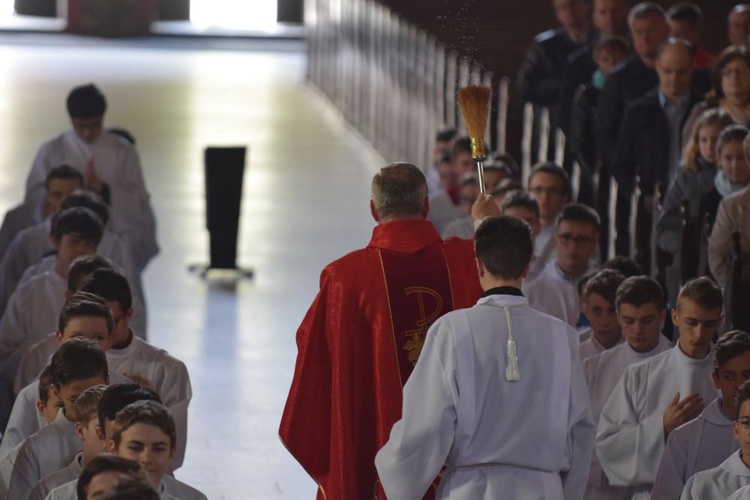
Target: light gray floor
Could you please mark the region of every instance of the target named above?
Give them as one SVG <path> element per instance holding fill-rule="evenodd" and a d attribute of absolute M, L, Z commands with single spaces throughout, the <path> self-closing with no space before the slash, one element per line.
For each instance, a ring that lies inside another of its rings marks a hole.
<path fill-rule="evenodd" d="M 296 352 L 294 333 L 317 289 L 320 269 L 329 261 L 367 243 L 373 226 L 367 207 L 371 175 L 383 163 L 304 82 L 305 59 L 303 52 L 215 51 L 112 46 L 100 47 L 67 43 L 12 45 L 3 37 L 0 52 L 0 208 L 3 212 L 22 199 L 25 176 L 39 143 L 68 126 L 63 100 L 72 86 L 95 81 L 106 94 L 111 105 L 106 124 L 127 127 L 136 136 L 158 221 L 158 235 L 162 251 L 145 272 L 151 341 L 187 362 L 194 390 L 189 417 L 189 440 L 185 465 L 176 476 L 204 491 L 210 499 L 314 498 L 316 487 L 278 441 L 278 424 L 293 371 Z M 239 264 L 256 268 L 256 279 L 238 282 L 220 277 L 205 282 L 185 271 L 188 264 L 207 260 L 207 236 L 204 219 L 202 149 L 208 145 L 248 145 L 250 151 L 244 186 Z"/>

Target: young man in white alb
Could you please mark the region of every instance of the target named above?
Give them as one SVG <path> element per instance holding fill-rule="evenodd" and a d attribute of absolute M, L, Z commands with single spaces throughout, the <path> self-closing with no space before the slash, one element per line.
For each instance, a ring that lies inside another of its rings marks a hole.
<path fill-rule="evenodd" d="M 713 380 L 722 395 L 707 406 L 698 418 L 694 419 L 671 432 L 668 438 L 652 491 L 652 500 L 663 500 L 675 498 L 683 491 L 686 482 L 695 473 L 717 467 L 735 451 L 739 445 L 733 433 L 733 423 L 737 418 L 737 410 L 736 401 L 739 388 L 750 376 L 750 334 L 739 331 L 732 331 L 721 336 L 714 347 L 714 365 Z"/>
<path fill-rule="evenodd" d="M 393 426 L 389 441 L 377 454 L 375 462 L 386 496 L 392 500 L 421 498 L 444 466 L 438 497 L 482 499 L 512 498 L 557 500 L 582 497 L 588 472 L 594 428 L 578 353 L 578 336 L 575 330 L 561 321 L 532 309 L 520 290 L 521 282 L 528 271 L 532 248 L 531 230 L 526 223 L 508 216 L 485 218 L 475 233 L 475 245 L 480 282 L 486 293 L 473 308 L 454 311 L 440 318 L 431 326 L 418 362 L 404 389 L 402 419 Z"/>
<path fill-rule="evenodd" d="M 648 359 L 670 349 L 671 344 L 661 332 L 661 327 L 666 315 L 664 294 L 658 282 L 646 276 L 634 276 L 623 281 L 617 289 L 614 301 L 617 311 L 617 317 L 626 342 L 583 361 L 584 372 L 589 390 L 594 418 L 598 425 L 601 412 L 611 394 L 628 366 Z M 630 500 L 633 494 L 632 489 L 626 486 L 613 486 L 608 480 L 595 454 L 592 458 L 591 468 L 585 496 L 585 500 Z"/>
<path fill-rule="evenodd" d="M 109 385 L 109 371 L 104 353 L 95 342 L 87 339 L 75 338 L 66 343 L 56 352 L 51 361 L 53 391 L 60 396 L 63 406 L 54 422 L 25 440 L 17 456 L 11 477 L 8 497 L 14 499 L 27 498 L 38 481 L 48 474 L 54 473 L 68 465 L 81 448 L 81 443 L 76 433 L 75 401 L 82 392 L 96 385 Z M 73 321 L 84 323 L 101 323 L 111 326 L 111 315 L 108 322 L 103 315 L 109 312 L 105 305 L 88 301 L 80 307 L 95 305 L 101 312 L 102 316 L 94 316 L 95 311 L 89 316 L 80 316 Z"/>
<path fill-rule="evenodd" d="M 90 462 L 93 458 L 106 451 L 106 444 L 98 431 L 98 405 L 107 386 L 101 385 L 91 387 L 83 392 L 75 401 L 76 424 L 75 429 L 82 446 L 82 451 L 78 453 L 67 467 L 56 472 L 43 477 L 33 488 L 29 496 L 29 500 L 45 500 L 50 491 L 59 486 L 78 479 L 86 464 Z"/>
<path fill-rule="evenodd" d="M 623 342 L 622 329 L 618 321 L 615 301 L 617 289 L 625 279 L 623 275 L 613 269 L 603 269 L 597 272 L 586 281 L 581 294 L 581 306 L 582 312 L 590 324 L 588 337 L 582 341 L 579 349 L 582 362 L 591 357 L 614 347 Z"/>
<path fill-rule="evenodd" d="M 694 279 L 683 286 L 672 314 L 673 321 L 681 335 L 675 347 L 647 360 L 628 367 L 603 408 L 598 426 L 596 445 L 597 457 L 611 485 L 635 488 L 634 500 L 649 498 L 667 438 L 674 429 L 698 416 L 704 407 L 704 402 L 713 401 L 719 394 L 712 380 L 713 360 L 711 343 L 722 322 L 723 295 L 720 288 L 710 278 Z"/>

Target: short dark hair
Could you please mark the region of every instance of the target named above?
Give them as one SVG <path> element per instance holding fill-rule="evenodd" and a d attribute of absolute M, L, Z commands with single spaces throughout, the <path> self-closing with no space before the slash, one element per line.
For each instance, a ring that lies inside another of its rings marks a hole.
<path fill-rule="evenodd" d="M 108 206 L 98 194 L 86 190 L 80 189 L 69 194 L 63 202 L 61 206 L 61 210 L 74 207 L 84 207 L 89 209 L 99 216 L 105 226 L 109 219 L 109 210 Z"/>
<path fill-rule="evenodd" d="M 719 337 L 715 345 L 714 352 L 714 371 L 718 371 L 720 367 L 735 358 L 750 351 L 750 334 L 739 330 L 733 330 Z"/>
<path fill-rule="evenodd" d="M 95 457 L 87 463 L 78 480 L 77 485 L 77 496 L 78 500 L 86 500 L 87 496 L 88 487 L 92 479 L 97 475 L 104 472 L 119 472 L 130 476 L 139 477 L 147 481 L 145 473 L 139 464 L 134 461 L 114 455 L 108 454 L 102 454 Z"/>
<path fill-rule="evenodd" d="M 130 131 L 122 127 L 113 127 L 108 129 L 109 132 L 116 135 L 120 137 L 126 141 L 130 144 L 134 146 L 136 145 L 136 140 Z"/>
<path fill-rule="evenodd" d="M 665 307 L 665 297 L 662 289 L 658 282 L 647 276 L 635 276 L 626 279 L 621 283 L 616 292 L 615 301 L 615 305 L 619 309 L 621 305 L 627 304 L 639 307 L 652 302 L 661 312 Z"/>
<path fill-rule="evenodd" d="M 738 413 L 741 407 L 744 402 L 750 400 L 750 380 L 743 383 L 738 390 L 735 400 L 735 407 Z"/>
<path fill-rule="evenodd" d="M 69 291 L 74 292 L 79 290 L 83 281 L 94 271 L 101 268 L 112 268 L 112 264 L 110 260 L 100 255 L 82 255 L 73 260 L 68 271 L 68 276 L 67 287 Z"/>
<path fill-rule="evenodd" d="M 702 26 L 703 20 L 703 14 L 699 6 L 691 2 L 680 2 L 670 7 L 666 12 L 667 17 L 671 20 L 685 22 L 689 23 L 693 29 L 698 29 Z"/>
<path fill-rule="evenodd" d="M 108 379 L 109 374 L 106 356 L 97 343 L 91 340 L 82 338 L 74 338 L 62 344 L 53 355 L 50 363 L 52 374 L 53 385 L 59 389 L 68 384 L 75 381 L 89 379 L 100 376 L 104 381 Z"/>
<path fill-rule="evenodd" d="M 612 269 L 618 271 L 627 278 L 644 275 L 644 271 L 641 265 L 633 259 L 628 257 L 618 255 L 605 262 L 601 267 L 603 269 Z"/>
<path fill-rule="evenodd" d="M 77 233 L 85 240 L 97 246 L 101 240 L 103 233 L 103 225 L 101 220 L 94 212 L 87 208 L 83 207 L 73 207 L 62 210 L 55 215 L 52 220 L 52 229 L 51 234 L 59 243 L 66 234 Z"/>
<path fill-rule="evenodd" d="M 147 479 L 132 477 L 128 476 L 120 480 L 108 491 L 104 492 L 101 496 L 97 497 L 101 500 L 159 500 L 159 495 L 150 484 Z"/>
<path fill-rule="evenodd" d="M 88 276 L 82 285 L 81 290 L 98 296 L 107 302 L 117 302 L 123 313 L 129 310 L 132 306 L 132 298 L 131 289 L 127 279 L 121 272 L 111 268 L 102 268 L 94 271 Z"/>
<path fill-rule="evenodd" d="M 533 245 L 530 225 L 525 222 L 510 216 L 486 217 L 476 230 L 474 243 L 476 256 L 490 274 L 498 278 L 512 280 L 519 279 L 529 264 L 533 250 Z"/>
<path fill-rule="evenodd" d="M 106 111 L 107 105 L 105 97 L 97 87 L 93 84 L 89 84 L 75 87 L 68 95 L 66 104 L 69 115 L 73 118 L 93 118 L 103 116 Z"/>
<path fill-rule="evenodd" d="M 665 11 L 661 6 L 653 2 L 648 1 L 639 3 L 632 7 L 628 15 L 628 26 L 632 26 L 633 21 L 637 19 L 643 19 L 652 16 L 657 16 L 661 18 L 666 22 L 667 18 Z"/>
<path fill-rule="evenodd" d="M 677 306 L 678 310 L 680 299 L 686 298 L 694 302 L 703 309 L 708 310 L 722 309 L 724 303 L 721 289 L 713 279 L 704 276 L 688 281 L 680 290 L 677 301 Z"/>
<path fill-rule="evenodd" d="M 504 166 L 508 168 L 514 178 L 520 177 L 520 168 L 516 160 L 511 154 L 507 153 L 495 152 L 491 152 L 487 160 L 493 163 Z"/>
<path fill-rule="evenodd" d="M 459 153 L 472 153 L 471 142 L 470 137 L 466 136 L 461 136 L 454 139 L 451 150 L 453 157 L 457 157 Z"/>
<path fill-rule="evenodd" d="M 57 167 L 53 167 L 47 174 L 45 180 L 45 188 L 48 189 L 50 180 L 55 179 L 75 179 L 79 181 L 82 187 L 84 183 L 83 175 L 76 169 L 68 165 L 62 165 Z"/>
<path fill-rule="evenodd" d="M 96 317 L 103 318 L 106 322 L 108 333 L 111 333 L 114 327 L 114 323 L 111 311 L 105 301 L 101 298 L 95 295 L 84 292 L 76 292 L 66 300 L 59 315 L 58 329 L 63 332 L 72 318 L 79 317 Z"/>
<path fill-rule="evenodd" d="M 533 167 L 528 179 L 528 188 L 530 189 L 532 180 L 536 174 L 541 173 L 549 174 L 558 177 L 563 189 L 563 194 L 570 199 L 571 191 L 571 186 L 570 179 L 566 171 L 558 165 L 552 162 L 542 162 Z"/>
<path fill-rule="evenodd" d="M 605 35 L 596 42 L 593 49 L 594 56 L 597 57 L 601 51 L 607 50 L 615 52 L 616 51 L 621 53 L 626 57 L 630 55 L 631 49 L 629 42 L 623 36 L 617 35 Z"/>
<path fill-rule="evenodd" d="M 593 275 L 587 282 L 583 290 L 582 298 L 585 300 L 591 293 L 596 293 L 605 299 L 609 303 L 615 305 L 616 294 L 619 287 L 626 278 L 620 273 L 611 269 L 602 269 Z"/>
<path fill-rule="evenodd" d="M 503 212 L 510 208 L 517 207 L 525 208 L 534 212 L 537 218 L 539 217 L 539 205 L 537 200 L 529 193 L 521 189 L 516 189 L 507 193 L 503 200 L 501 210 Z"/>
<path fill-rule="evenodd" d="M 147 400 L 161 402 L 161 399 L 157 393 L 150 389 L 133 384 L 128 383 L 124 384 L 117 384 L 109 386 L 105 391 L 100 402 L 97 410 L 100 428 L 105 432 L 105 426 L 107 421 L 114 421 L 118 412 L 130 404 L 139 401 Z"/>
<path fill-rule="evenodd" d="M 454 127 L 449 127 L 438 130 L 435 136 L 435 142 L 450 142 L 455 138 L 458 133 L 457 129 Z"/>
<path fill-rule="evenodd" d="M 599 233 L 601 224 L 600 217 L 594 209 L 581 203 L 567 203 L 561 210 L 556 219 L 556 227 L 559 227 L 560 224 L 565 221 L 583 223 L 591 225 Z"/>
<path fill-rule="evenodd" d="M 425 176 L 415 165 L 407 163 L 394 163 L 382 168 L 379 173 L 375 175 L 372 181 L 372 199 L 377 215 L 382 219 L 391 219 L 408 216 L 414 216 L 422 213 L 427 195 L 427 188 Z"/>

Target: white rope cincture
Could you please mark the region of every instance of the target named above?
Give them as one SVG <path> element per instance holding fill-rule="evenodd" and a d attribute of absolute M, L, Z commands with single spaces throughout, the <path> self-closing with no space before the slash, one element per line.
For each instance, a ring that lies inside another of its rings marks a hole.
<path fill-rule="evenodd" d="M 507 351 L 506 372 L 506 380 L 512 382 L 520 380 L 520 372 L 516 344 L 513 335 L 512 325 L 510 311 L 509 307 L 504 307 L 508 331 Z"/>

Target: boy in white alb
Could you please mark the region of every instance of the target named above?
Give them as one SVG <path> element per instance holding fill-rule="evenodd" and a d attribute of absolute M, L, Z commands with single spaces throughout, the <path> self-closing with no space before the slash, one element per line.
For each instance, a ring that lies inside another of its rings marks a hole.
<path fill-rule="evenodd" d="M 173 419 L 162 404 L 152 401 L 139 401 L 129 405 L 118 413 L 114 424 L 112 438 L 108 443 L 109 452 L 139 463 L 146 473 L 150 483 L 161 496 L 183 500 L 206 500 L 206 496 L 197 490 L 167 474 L 171 467 L 171 462 L 174 456 L 177 437 Z"/>
<path fill-rule="evenodd" d="M 149 482 L 141 466 L 133 461 L 113 455 L 103 454 L 93 458 L 84 468 L 79 478 L 53 490 L 47 495 L 46 500 L 71 500 L 100 498 L 123 480 L 134 478 L 144 482 Z"/>
<path fill-rule="evenodd" d="M 556 258 L 546 264 L 544 270 L 533 279 L 523 283 L 523 291 L 533 308 L 562 320 L 575 328 L 579 322 L 580 309 L 577 291 L 577 284 L 589 270 L 591 261 L 599 242 L 600 218 L 594 210 L 582 204 L 570 203 L 560 210 L 555 226 L 556 232 L 553 238 L 556 251 Z"/>
<path fill-rule="evenodd" d="M 628 366 L 652 357 L 669 349 L 672 345 L 661 332 L 661 326 L 665 318 L 665 299 L 662 289 L 656 281 L 646 276 L 636 276 L 624 280 L 617 289 L 614 301 L 617 309 L 617 316 L 626 342 L 583 361 L 584 372 L 589 389 L 594 419 L 598 423 L 602 409 Z M 625 486 L 614 486 L 610 484 L 600 465 L 595 454 L 592 458 L 591 468 L 584 500 L 630 500 L 633 494 L 632 489 Z"/>
<path fill-rule="evenodd" d="M 33 203 L 43 197 L 43 182 L 48 171 L 55 166 L 66 164 L 78 169 L 84 176 L 86 188 L 99 194 L 111 207 L 110 228 L 129 245 L 135 265 L 135 274 L 140 275 L 150 259 L 158 253 L 155 219 L 150 203 L 149 195 L 145 185 L 138 154 L 133 145 L 119 135 L 103 129 L 103 121 L 107 106 L 105 98 L 96 86 L 90 84 L 74 88 L 68 96 L 66 104 L 73 128 L 62 133 L 43 144 L 36 155 L 27 179 L 26 188 L 26 201 Z"/>
<path fill-rule="evenodd" d="M 50 359 L 56 350 L 68 339 L 63 334 L 58 325 L 57 329 L 41 340 L 32 345 L 24 354 L 20 362 L 14 381 L 13 389 L 15 394 L 36 380 L 41 372 L 49 363 Z M 68 271 L 67 288 L 64 294 L 65 302 L 79 290 L 84 280 L 95 270 L 99 268 L 111 268 L 112 264 L 109 260 L 99 255 L 86 255 L 74 259 Z"/>
<path fill-rule="evenodd" d="M 508 216 L 485 218 L 475 233 L 475 246 L 480 283 L 486 293 L 473 308 L 454 311 L 440 318 L 431 326 L 418 362 L 404 389 L 402 419 L 393 426 L 389 440 L 376 456 L 376 467 L 387 497 L 391 500 L 421 498 L 442 468 L 447 465 L 437 494 L 438 498 L 473 499 L 522 498 L 526 500 L 557 500 L 582 497 L 588 470 L 594 429 L 578 353 L 578 336 L 573 328 L 556 319 L 532 309 L 520 291 L 521 282 L 528 270 L 532 249 L 531 233 L 527 223 Z"/>
<path fill-rule="evenodd" d="M 714 364 L 713 381 L 722 394 L 704 409 L 700 416 L 670 432 L 650 497 L 654 500 L 665 500 L 675 498 L 683 491 L 686 482 L 693 474 L 719 466 L 739 447 L 732 426 L 737 417 L 736 401 L 739 388 L 746 380 L 750 379 L 750 334 L 739 331 L 731 331 L 720 337 L 714 348 Z"/>
<path fill-rule="evenodd" d="M 587 280 L 581 295 L 581 306 L 583 315 L 587 318 L 591 328 L 591 333 L 587 339 L 581 342 L 579 350 L 581 361 L 614 347 L 623 342 L 622 329 L 618 321 L 615 300 L 617 289 L 626 278 L 616 270 L 602 269 Z"/>
<path fill-rule="evenodd" d="M 697 472 L 688 479 L 681 496 L 681 500 L 725 499 L 741 488 L 750 484 L 750 441 L 750 383 L 744 383 L 737 393 L 735 404 L 738 409 L 737 413 L 738 417 L 732 424 L 733 434 L 739 444 L 740 449 L 736 451 L 714 468 Z M 746 336 L 744 332 L 739 332 Z"/>
<path fill-rule="evenodd" d="M 47 366 L 39 378 L 39 399 L 37 402 L 37 407 L 40 417 L 45 420 L 45 425 L 50 424 L 56 419 L 61 403 L 60 399 L 52 392 L 51 385 L 51 368 Z M 22 445 L 22 442 L 11 449 L 0 458 L 0 499 L 7 499 L 11 476 L 16 459 Z"/>
<path fill-rule="evenodd" d="M 82 392 L 95 385 L 108 385 L 109 375 L 105 354 L 94 341 L 75 337 L 61 347 L 52 358 L 52 390 L 62 399 L 63 406 L 54 422 L 25 440 L 18 454 L 11 477 L 10 486 L 8 495 L 10 499 L 27 499 L 35 484 L 43 477 L 66 467 L 82 447 L 76 431 L 75 401 Z M 103 311 L 100 304 L 89 302 L 86 307 L 92 306 L 92 315 L 76 317 L 71 323 L 80 322 L 83 327 L 88 327 L 87 323 L 107 323 L 103 312 L 110 313 L 105 305 Z M 111 315 L 107 325 L 111 326 Z M 82 300 L 80 308 L 85 307 Z M 93 316 L 98 313 L 102 316 Z"/>
<path fill-rule="evenodd" d="M 150 390 L 131 383 L 110 385 L 104 392 L 98 405 L 96 427 L 97 435 L 104 448 L 100 453 L 107 451 L 107 444 L 112 438 L 114 431 L 114 425 L 117 413 L 128 405 L 138 401 L 153 401 L 161 403 L 157 394 Z M 88 480 L 84 473 L 99 462 L 98 457 L 85 456 L 83 462 L 84 468 L 79 477 L 72 478 L 51 490 L 45 500 L 68 500 L 76 498 L 76 490 L 80 488 L 80 479 L 84 482 L 84 491 Z"/>
<path fill-rule="evenodd" d="M 678 297 L 676 308 L 672 312 L 673 322 L 680 332 L 680 339 L 675 347 L 647 360 L 628 367 L 603 408 L 598 426 L 596 445 L 597 457 L 611 485 L 635 488 L 634 499 L 648 499 L 669 432 L 701 414 L 705 401 L 713 401 L 719 394 L 712 381 L 713 363 L 711 342 L 722 322 L 723 295 L 720 288 L 711 279 L 703 277 L 693 280 L 684 285 Z"/>
<path fill-rule="evenodd" d="M 112 336 L 111 348 L 106 353 L 111 370 L 120 374 L 140 385 L 153 389 L 160 397 L 174 419 L 177 430 L 176 453 L 172 465 L 175 469 L 181 466 L 184 459 L 187 436 L 188 407 L 192 396 L 192 391 L 188 372 L 184 363 L 168 354 L 165 350 L 157 348 L 137 337 L 129 327 L 129 322 L 133 314 L 131 293 L 127 279 L 115 269 L 97 269 L 83 282 L 81 290 L 99 296 L 107 302 L 116 321 Z"/>
<path fill-rule="evenodd" d="M 9 300 L 8 307 L 0 322 L 0 388 L 2 395 L 0 410 L 0 428 L 5 426 L 12 403 L 12 386 L 20 360 L 28 348 L 51 332 L 55 330 L 60 310 L 65 300 L 68 271 L 71 263 L 77 256 L 94 254 L 102 235 L 102 225 L 100 219 L 89 209 L 78 207 L 62 211 L 56 220 L 51 237 L 57 253 L 55 268 L 35 277 L 15 291 Z"/>
<path fill-rule="evenodd" d="M 73 338 L 79 337 L 93 340 L 98 343 L 101 349 L 106 350 L 110 345 L 111 331 L 106 330 L 108 325 L 100 322 L 84 322 L 88 316 L 99 314 L 89 302 L 94 302 L 101 306 L 102 300 L 90 294 L 79 293 L 73 295 L 67 299 L 59 314 L 58 330 L 53 337 L 59 346 Z M 39 392 L 39 380 L 37 379 L 20 391 L 13 405 L 9 421 L 0 444 L 0 457 L 7 453 L 25 439 L 43 428 L 46 424 L 43 418 L 39 416 L 37 411 L 36 396 Z M 124 377 L 114 371 L 111 375 L 113 382 L 118 383 L 123 381 Z"/>
<path fill-rule="evenodd" d="M 105 452 L 106 448 L 105 442 L 100 436 L 97 429 L 99 421 L 97 411 L 99 403 L 107 386 L 101 385 L 91 387 L 83 392 L 75 401 L 76 422 L 75 429 L 82 446 L 82 451 L 78 453 L 67 467 L 56 472 L 43 477 L 33 488 L 29 496 L 29 500 L 44 500 L 52 489 L 78 479 L 85 465 L 98 455 Z"/>

